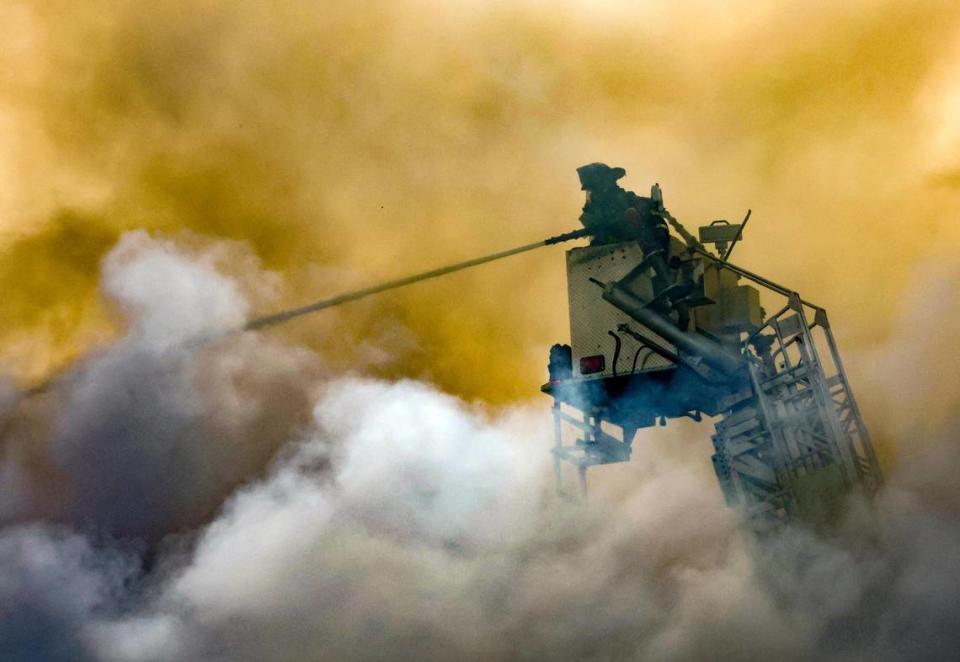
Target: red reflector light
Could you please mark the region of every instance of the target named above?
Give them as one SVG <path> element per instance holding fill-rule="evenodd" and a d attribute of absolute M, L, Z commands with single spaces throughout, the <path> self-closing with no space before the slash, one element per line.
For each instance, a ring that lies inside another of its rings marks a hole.
<path fill-rule="evenodd" d="M 581 358 L 579 362 L 580 374 L 588 374 L 602 372 L 605 367 L 605 355 L 595 355 Z"/>

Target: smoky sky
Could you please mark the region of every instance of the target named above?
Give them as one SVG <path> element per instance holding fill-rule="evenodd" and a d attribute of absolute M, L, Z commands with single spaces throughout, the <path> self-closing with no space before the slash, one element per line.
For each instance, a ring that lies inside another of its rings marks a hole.
<path fill-rule="evenodd" d="M 582 200 L 574 168 L 597 159 L 627 168 L 626 185 L 642 193 L 657 180 L 674 215 L 691 227 L 755 210 L 746 240 L 737 250 L 737 259 L 829 308 L 844 347 L 877 347 L 887 338 L 912 269 L 957 243 L 957 104 L 960 15 L 952 1 L 860 0 L 852 3 L 648 2 L 489 3 L 410 0 L 339 5 L 300 2 L 9 2 L 4 4 L 0 119 L 4 128 L 0 152 L 4 361 L 20 380 L 40 379 L 118 330 L 96 296 L 97 264 L 124 230 L 183 231 L 246 242 L 267 268 L 284 275 L 278 305 L 299 302 L 574 229 Z M 397 293 L 279 331 L 321 353 L 341 370 L 379 353 L 381 377 L 417 376 L 470 398 L 506 403 L 537 392 L 545 347 L 561 338 L 566 326 L 562 257 L 554 248 Z M 882 408 L 864 392 L 865 407 Z M 486 361 L 483 372 L 462 366 Z"/>
<path fill-rule="evenodd" d="M 18 660 L 587 659 L 945 659 L 957 648 L 959 548 L 957 335 L 960 13 L 953 2 L 751 3 L 481 2 L 125 2 L 6 2 L 0 9 L 0 658 Z M 548 403 L 537 394 L 550 344 L 568 339 L 561 249 L 551 249 L 352 305 L 278 329 L 198 347 L 190 339 L 235 326 L 252 315 L 574 229 L 582 198 L 574 168 L 596 159 L 627 168 L 626 185 L 641 193 L 659 181 L 671 212 L 689 226 L 754 213 L 735 260 L 825 305 L 889 479 L 874 509 L 852 503 L 848 520 L 829 541 L 798 529 L 757 550 L 725 507 L 709 463 L 709 425 L 679 424 L 640 432 L 631 464 L 591 471 L 591 500 L 577 505 L 552 495 Z M 19 389 L 53 375 L 49 390 L 24 400 Z"/>

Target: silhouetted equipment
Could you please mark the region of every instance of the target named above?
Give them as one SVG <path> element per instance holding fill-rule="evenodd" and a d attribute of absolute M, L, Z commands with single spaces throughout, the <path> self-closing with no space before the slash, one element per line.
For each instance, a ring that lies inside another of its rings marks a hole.
<path fill-rule="evenodd" d="M 697 240 L 665 208 L 661 189 L 655 183 L 648 198 L 623 189 L 618 184 L 625 170 L 596 162 L 577 169 L 587 199 L 580 218 L 583 228 L 541 241 L 413 275 L 250 320 L 234 331 L 192 340 L 196 346 L 227 335 L 270 327 L 311 313 L 546 246 L 589 236 L 592 243 L 566 252 L 571 341 L 549 349 L 549 382 L 541 388 L 554 399 L 555 444 L 553 454 L 558 490 L 562 490 L 562 463 L 575 465 L 585 494 L 587 467 L 629 460 L 636 431 L 673 418 L 716 416 L 712 461 L 726 503 L 741 509 L 750 528 L 760 534 L 796 520 L 816 526 L 835 521 L 850 493 L 874 494 L 882 484 L 881 472 L 866 428 L 847 379 L 825 310 L 801 298 L 797 293 L 727 261 L 750 217 L 750 211 L 739 225 L 719 220 L 700 228 Z M 55 378 L 21 394 L 26 397 L 45 391 Z"/>
<path fill-rule="evenodd" d="M 660 186 L 654 185 L 650 198 L 642 198 L 616 185 L 624 170 L 591 163 L 584 187 L 589 197 L 581 221 L 594 232 L 592 244 L 567 251 L 571 343 L 550 348 L 549 381 L 541 389 L 554 398 L 555 433 L 554 462 L 559 490 L 563 462 L 576 466 L 584 493 L 588 466 L 628 461 L 637 429 L 685 416 L 700 421 L 703 415 L 716 417 L 713 465 L 727 503 L 741 509 L 750 528 L 758 533 L 774 530 L 793 520 L 820 527 L 836 520 L 848 495 L 858 492 L 872 496 L 883 480 L 872 445 L 846 376 L 825 310 L 802 299 L 797 293 L 727 262 L 750 217 L 749 211 L 740 225 L 718 220 L 700 229 L 698 241 L 664 209 Z M 660 237 L 666 220 L 682 239 Z M 775 312 L 767 315 L 760 297 Z M 705 245 L 713 245 L 719 254 L 711 254 Z M 617 213 L 623 227 L 615 228 Z"/>

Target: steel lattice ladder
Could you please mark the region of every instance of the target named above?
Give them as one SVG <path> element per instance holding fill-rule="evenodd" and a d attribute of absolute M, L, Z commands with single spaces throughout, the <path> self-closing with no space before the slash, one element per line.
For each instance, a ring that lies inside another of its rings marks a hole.
<path fill-rule="evenodd" d="M 850 493 L 873 496 L 883 483 L 881 471 L 866 427 L 850 387 L 825 310 L 801 298 L 797 293 L 725 261 L 721 266 L 762 287 L 786 304 L 751 334 L 743 334 L 739 343 L 749 378 L 719 404 L 719 419 L 714 427 L 712 462 L 727 503 L 743 511 L 748 528 L 758 533 L 774 531 L 790 521 L 801 520 L 815 526 L 835 521 Z M 620 439 L 604 430 L 601 413 L 565 405 L 557 392 L 547 389 L 554 397 L 555 444 L 553 452 L 558 491 L 562 493 L 561 464 L 568 463 L 577 467 L 582 495 L 586 495 L 586 469 L 591 466 L 629 460 L 635 428 L 624 429 Z"/>
<path fill-rule="evenodd" d="M 824 309 L 807 304 L 796 293 L 789 293 L 787 305 L 769 319 L 745 344 L 747 348 L 763 333 L 763 351 L 746 350 L 751 387 L 733 396 L 712 437 L 715 451 L 712 461 L 728 504 L 743 508 L 749 526 L 759 532 L 775 529 L 797 516 L 811 523 L 832 521 L 837 516 L 846 494 L 857 491 L 872 496 L 882 484 L 882 475 L 866 428 L 846 376 Z M 827 362 L 822 361 L 819 347 L 826 350 Z M 812 311 L 812 322 L 808 322 L 808 311 Z"/>

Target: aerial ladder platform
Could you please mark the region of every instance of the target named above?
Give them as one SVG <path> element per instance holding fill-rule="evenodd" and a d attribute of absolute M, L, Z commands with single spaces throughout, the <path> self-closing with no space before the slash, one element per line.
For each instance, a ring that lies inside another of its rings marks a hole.
<path fill-rule="evenodd" d="M 631 241 L 571 249 L 567 254 L 572 345 L 555 345 L 550 352 L 550 381 L 541 388 L 552 397 L 555 435 L 553 453 L 558 492 L 567 494 L 563 466 L 575 467 L 581 495 L 586 495 L 588 467 L 629 461 L 637 429 L 665 424 L 668 418 L 714 419 L 712 464 L 726 503 L 740 510 L 749 529 L 759 534 L 778 530 L 792 521 L 820 527 L 837 522 L 850 495 L 873 496 L 882 484 L 882 475 L 871 440 L 844 369 L 826 310 L 802 298 L 798 293 L 728 262 L 729 257 L 746 221 L 737 225 L 722 221 L 700 228 L 700 241 L 683 232 L 686 242 L 671 236 L 668 274 L 666 280 L 645 262 L 646 256 Z M 706 249 L 712 242 L 717 254 Z"/>
<path fill-rule="evenodd" d="M 594 466 L 629 461 L 637 431 L 676 418 L 715 419 L 712 462 L 725 502 L 741 511 L 749 528 L 758 533 L 776 530 L 795 520 L 819 527 L 837 520 L 851 494 L 873 496 L 882 485 L 882 474 L 865 425 L 842 364 L 825 309 L 801 298 L 799 294 L 731 263 L 729 258 L 751 214 L 738 224 L 718 220 L 699 229 L 699 239 L 691 235 L 664 207 L 659 186 L 653 185 L 649 199 L 617 187 L 624 170 L 596 163 L 577 169 L 588 198 L 580 219 L 584 227 L 555 237 L 386 282 L 248 320 L 238 327 L 188 340 L 189 347 L 211 343 L 234 334 L 262 330 L 316 312 L 544 247 L 579 239 L 590 239 L 590 245 L 574 247 L 566 252 L 571 342 L 550 348 L 549 381 L 540 389 L 552 397 L 555 439 L 552 451 L 558 492 L 567 496 L 563 467 L 575 467 L 581 495 L 586 496 L 587 470 Z M 39 395 L 72 376 L 69 370 L 20 393 L 23 398 Z"/>

